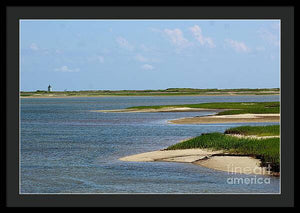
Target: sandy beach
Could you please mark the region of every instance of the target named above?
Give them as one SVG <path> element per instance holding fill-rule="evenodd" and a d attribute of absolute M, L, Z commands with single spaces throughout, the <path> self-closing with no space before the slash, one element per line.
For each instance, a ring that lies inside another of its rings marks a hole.
<path fill-rule="evenodd" d="M 246 156 L 213 156 L 213 157 L 203 160 L 199 160 L 195 162 L 194 163 L 201 166 L 214 169 L 216 170 L 223 171 L 233 174 L 247 174 L 264 175 L 268 175 L 270 174 L 265 167 L 260 167 L 261 160 Z"/>
<path fill-rule="evenodd" d="M 225 123 L 238 123 L 261 122 L 280 122 L 280 114 L 235 114 L 233 115 L 213 115 L 182 118 L 174 120 L 168 121 L 168 123 L 177 124 L 202 124 Z M 93 112 L 102 112 L 106 113 L 110 112 L 117 113 L 147 113 L 154 112 L 152 113 L 159 112 L 198 112 L 196 111 L 203 112 L 218 112 L 225 111 L 223 108 L 222 110 L 218 109 L 194 108 L 185 107 L 162 107 L 164 108 L 155 109 L 151 108 L 147 109 L 127 109 L 105 110 L 93 110 Z"/>
<path fill-rule="evenodd" d="M 207 111 L 214 112 L 219 111 L 223 111 L 225 110 L 212 109 L 198 108 L 180 107 L 162 107 L 164 108 L 154 109 L 151 108 L 147 109 L 125 109 L 107 110 L 92 110 L 95 112 L 107 112 L 124 113 L 142 113 L 159 112 L 188 112 Z"/>
<path fill-rule="evenodd" d="M 143 162 L 169 162 L 188 163 L 192 163 L 201 166 L 213 169 L 230 173 L 247 174 L 258 174 L 265 175 L 269 174 L 266 170 L 266 168 L 260 167 L 260 160 L 248 156 L 230 155 L 221 150 L 216 151 L 204 149 L 184 149 L 180 150 L 162 150 L 143 153 L 129 156 L 118 159 L 122 161 Z"/>
<path fill-rule="evenodd" d="M 235 115 L 212 115 L 199 117 L 183 118 L 169 121 L 169 123 L 178 124 L 202 124 L 223 123 L 239 123 L 260 122 L 279 122 L 280 120 L 280 114 L 239 114 Z"/>
<path fill-rule="evenodd" d="M 176 162 L 187 162 L 191 163 L 196 161 L 213 155 L 222 153 L 222 151 L 216 151 L 200 149 L 184 149 L 182 150 L 162 150 L 143 153 L 120 158 L 120 160 L 124 161 L 145 162 L 161 161 Z"/>

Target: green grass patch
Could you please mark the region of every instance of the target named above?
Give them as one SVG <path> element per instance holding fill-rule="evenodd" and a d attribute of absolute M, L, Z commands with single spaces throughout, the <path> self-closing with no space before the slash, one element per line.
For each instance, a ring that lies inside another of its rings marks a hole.
<path fill-rule="evenodd" d="M 225 111 L 219 112 L 218 115 L 222 115 L 243 114 L 250 113 L 254 114 L 275 113 L 279 113 L 280 111 L 280 103 L 278 102 L 218 102 L 214 103 L 208 103 L 194 104 L 172 105 L 168 105 L 146 106 L 138 106 L 128 108 L 130 109 L 159 109 L 167 107 L 183 107 L 196 108 L 217 109 L 223 109 L 227 111 Z"/>
<path fill-rule="evenodd" d="M 248 135 L 267 136 L 279 136 L 280 134 L 280 126 L 278 125 L 270 125 L 266 126 L 245 126 L 230 128 L 225 131 L 225 134 L 233 134 Z"/>
<path fill-rule="evenodd" d="M 236 154 L 241 154 L 255 157 L 261 160 L 263 166 L 270 164 L 272 168 L 272 171 L 279 172 L 280 160 L 280 139 L 278 138 L 252 139 L 254 138 L 240 138 L 227 135 L 220 133 L 209 133 L 207 134 L 203 134 L 197 137 L 178 143 L 167 148 L 167 150 L 187 149 L 198 148 L 203 148 L 215 150 L 223 150 L 229 153 Z M 262 128 L 261 132 L 269 132 L 270 129 L 266 128 Z M 256 128 L 256 132 L 258 131 Z"/>

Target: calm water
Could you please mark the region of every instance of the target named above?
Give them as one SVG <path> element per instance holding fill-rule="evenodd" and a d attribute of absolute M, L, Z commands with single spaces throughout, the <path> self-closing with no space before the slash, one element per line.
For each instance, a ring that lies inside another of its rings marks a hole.
<path fill-rule="evenodd" d="M 212 114 L 212 112 L 136 113 L 106 113 L 92 112 L 92 110 L 109 109 L 118 109 L 132 106 L 147 105 L 180 104 L 212 102 L 226 102 L 279 101 L 279 96 L 217 96 L 203 97 L 197 96 L 179 97 L 106 97 L 38 99 L 21 99 L 21 176 L 20 180 L 21 186 L 21 193 L 279 193 L 280 179 L 272 177 L 270 183 L 260 184 L 228 184 L 227 180 L 232 177 L 253 178 L 260 178 L 264 176 L 242 175 L 234 175 L 186 163 L 146 162 L 122 162 L 117 159 L 125 156 L 165 148 L 181 140 L 199 135 L 206 132 L 222 132 L 227 128 L 246 124 L 206 125 L 180 125 L 168 124 L 167 120 L 184 117 Z M 266 125 L 252 123 L 251 125 Z"/>

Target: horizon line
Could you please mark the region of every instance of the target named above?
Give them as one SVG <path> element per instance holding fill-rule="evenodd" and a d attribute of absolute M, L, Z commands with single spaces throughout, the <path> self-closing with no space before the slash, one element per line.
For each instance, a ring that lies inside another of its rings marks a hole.
<path fill-rule="evenodd" d="M 269 87 L 261 88 L 197 88 L 179 87 L 169 87 L 171 88 L 161 89 L 92 89 L 74 90 L 70 90 L 64 89 L 66 90 L 61 90 L 51 91 L 54 92 L 60 92 L 77 91 L 140 91 L 151 90 L 156 91 L 160 90 L 177 89 L 183 89 L 200 90 L 238 90 L 238 89 L 242 90 L 251 89 L 249 90 L 254 90 L 261 89 L 259 90 L 265 89 L 269 89 L 267 90 L 274 89 L 280 89 L 280 87 L 273 87 L 267 88 Z M 21 90 L 18 92 L 33 92 L 42 91 L 46 91 L 48 90 L 39 89 L 37 90 Z"/>

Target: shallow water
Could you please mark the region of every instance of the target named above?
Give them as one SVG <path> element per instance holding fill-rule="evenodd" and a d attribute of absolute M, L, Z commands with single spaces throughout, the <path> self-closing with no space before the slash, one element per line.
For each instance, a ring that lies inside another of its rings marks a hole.
<path fill-rule="evenodd" d="M 241 183 L 232 185 L 228 182 L 232 177 L 257 179 L 266 176 L 242 175 L 234 175 L 186 163 L 150 162 L 122 162 L 117 159 L 125 156 L 165 148 L 181 140 L 196 136 L 208 132 L 223 132 L 227 128 L 247 124 L 229 124 L 189 125 L 167 124 L 168 120 L 179 118 L 211 114 L 214 112 L 178 112 L 156 113 L 105 113 L 95 112 L 91 110 L 112 109 L 119 109 L 132 106 L 182 104 L 213 102 L 228 102 L 279 101 L 279 96 L 167 96 L 161 97 L 99 97 L 63 98 L 21 99 L 21 142 L 20 146 L 21 172 L 20 182 L 21 186 L 20 193 L 279 193 L 280 178 L 271 177 L 269 182 L 261 184 L 249 184 Z M 267 125 L 251 123 L 249 125 Z"/>

